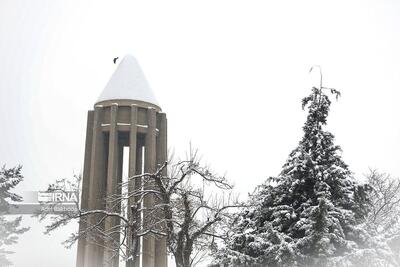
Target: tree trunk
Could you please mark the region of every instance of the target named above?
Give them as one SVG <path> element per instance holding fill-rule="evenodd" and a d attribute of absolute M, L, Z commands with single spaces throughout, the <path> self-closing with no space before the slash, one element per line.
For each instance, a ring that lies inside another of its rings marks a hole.
<path fill-rule="evenodd" d="M 186 267 L 184 266 L 183 257 L 180 255 L 178 255 L 174 254 L 175 261 L 176 267 Z"/>
<path fill-rule="evenodd" d="M 189 251 L 185 249 L 186 250 L 182 251 L 180 250 L 175 253 L 174 254 L 175 261 L 176 265 L 176 267 L 191 267 L 191 259 L 190 261 L 191 250 Z"/>

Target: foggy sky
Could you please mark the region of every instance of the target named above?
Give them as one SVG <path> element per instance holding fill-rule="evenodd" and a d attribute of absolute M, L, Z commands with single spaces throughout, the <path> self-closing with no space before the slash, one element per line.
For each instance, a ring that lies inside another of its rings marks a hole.
<path fill-rule="evenodd" d="M 286 158 L 301 138 L 305 114 L 301 109 L 300 99 L 309 93 L 311 86 L 318 84 L 318 75 L 307 72 L 314 63 L 322 66 L 325 86 L 336 88 L 342 92 L 342 97 L 332 105 L 328 126 L 343 149 L 343 157 L 357 178 L 361 178 L 369 167 L 400 177 L 399 153 L 400 149 L 399 97 L 400 81 L 400 3 L 396 1 L 213 1 L 58 1 L 0 0 L 0 7 L 0 153 L 0 164 L 22 164 L 25 181 L 18 187 L 19 191 L 45 190 L 48 184 L 58 178 L 69 177 L 82 171 L 87 111 L 91 108 L 115 69 L 112 58 L 130 53 L 137 58 L 168 120 L 168 141 L 170 150 L 180 157 L 187 150 L 190 142 L 200 150 L 204 160 L 216 171 L 226 174 L 236 185 L 243 197 L 268 176 L 277 175 Z M 11 257 L 16 266 L 73 266 L 75 262 L 75 250 L 65 250 L 60 243 L 75 229 L 71 226 L 50 236 L 42 236 L 43 227 L 27 216 L 24 222 L 33 228 L 20 237 L 19 244 L 12 248 L 17 252 Z"/>

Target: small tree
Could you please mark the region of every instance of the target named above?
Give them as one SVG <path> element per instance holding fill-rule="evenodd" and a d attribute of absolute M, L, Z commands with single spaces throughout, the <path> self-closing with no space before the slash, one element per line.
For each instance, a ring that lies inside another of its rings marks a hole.
<path fill-rule="evenodd" d="M 396 262 L 400 266 L 400 179 L 391 177 L 391 175 L 384 173 L 380 173 L 376 170 L 370 170 L 370 172 L 366 175 L 368 182 L 372 189 L 369 193 L 371 201 L 371 207 L 367 222 L 368 228 L 383 242 L 387 243 L 395 256 Z"/>
<path fill-rule="evenodd" d="M 160 202 L 163 207 L 163 218 L 160 222 L 165 225 L 168 246 L 169 250 L 174 256 L 177 267 L 186 267 L 193 266 L 202 259 L 204 252 L 207 252 L 212 245 L 214 238 L 222 237 L 219 228 L 224 221 L 230 216 L 227 209 L 239 206 L 237 202 L 232 196 L 231 190 L 232 186 L 225 178 L 214 173 L 208 168 L 201 165 L 195 154 L 190 160 L 178 162 L 171 170 L 171 175 L 166 179 L 160 176 L 154 176 L 155 183 L 160 190 L 162 199 Z"/>
<path fill-rule="evenodd" d="M 371 206 L 371 211 L 368 217 L 368 222 L 373 229 L 375 231 L 379 234 L 387 233 L 391 235 L 400 233 L 400 180 L 392 177 L 388 174 L 380 173 L 376 170 L 370 170 L 370 172 L 366 175 L 368 182 L 372 189 L 370 192 Z"/>
<path fill-rule="evenodd" d="M 7 257 L 8 254 L 12 254 L 13 252 L 6 250 L 4 247 L 16 243 L 19 235 L 27 231 L 30 228 L 24 228 L 20 226 L 22 218 L 21 215 L 13 220 L 6 220 L 4 215 L 8 213 L 11 206 L 10 201 L 18 202 L 22 201 L 22 197 L 12 192 L 11 192 L 23 179 L 21 172 L 22 166 L 19 166 L 7 169 L 4 165 L 0 171 L 0 266 L 7 266 L 12 264 Z"/>
<path fill-rule="evenodd" d="M 72 234 L 65 244 L 70 247 L 78 238 L 85 238 L 89 240 L 103 240 L 109 250 L 114 251 L 114 257 L 118 255 L 127 261 L 134 261 L 139 251 L 138 241 L 140 237 L 154 236 L 154 238 L 165 238 L 169 253 L 174 255 L 176 266 L 181 267 L 193 266 L 200 262 L 207 253 L 208 249 L 212 247 L 215 238 L 222 237 L 220 227 L 229 217 L 228 208 L 238 207 L 238 203 L 231 193 L 232 186 L 224 176 L 220 176 L 213 172 L 208 167 L 201 164 L 196 153 L 191 153 L 190 159 L 171 164 L 164 163 L 155 173 L 146 173 L 129 178 L 127 182 L 120 184 L 122 192 L 108 197 L 106 207 L 114 207 L 113 209 L 95 210 L 79 210 L 75 212 L 66 212 L 52 215 L 45 212 L 38 215 L 41 220 L 49 216 L 53 219 L 51 224 L 46 227 L 46 231 L 50 232 L 76 219 L 85 220 L 87 227 L 80 232 Z M 120 222 L 116 228 L 106 232 L 100 223 L 109 218 L 116 218 Z M 142 202 L 148 196 L 154 197 L 155 201 L 154 207 L 143 207 Z M 126 189 L 135 180 L 141 180 L 142 186 L 130 191 Z M 120 206 L 123 211 L 128 203 L 133 203 L 128 207 L 135 216 L 127 216 L 127 213 L 120 212 Z M 57 182 L 51 189 L 65 190 L 65 182 Z M 100 219 L 94 224 L 90 224 L 92 215 Z M 168 172 L 164 171 L 169 165 Z"/>

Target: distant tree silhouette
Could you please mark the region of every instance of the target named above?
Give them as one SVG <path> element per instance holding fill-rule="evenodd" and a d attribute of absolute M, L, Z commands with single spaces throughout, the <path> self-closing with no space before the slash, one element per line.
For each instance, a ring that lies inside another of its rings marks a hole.
<path fill-rule="evenodd" d="M 9 203 L 9 201 L 17 202 L 22 201 L 22 197 L 10 191 L 24 179 L 21 173 L 22 166 L 19 166 L 7 169 L 4 165 L 0 171 L 0 266 L 8 266 L 12 264 L 6 256 L 13 253 L 12 251 L 9 251 L 4 247 L 16 243 L 19 235 L 30 229 L 28 228 L 24 228 L 20 226 L 22 217 L 20 216 L 12 220 L 7 220 L 5 216 L 8 212 L 12 204 Z"/>

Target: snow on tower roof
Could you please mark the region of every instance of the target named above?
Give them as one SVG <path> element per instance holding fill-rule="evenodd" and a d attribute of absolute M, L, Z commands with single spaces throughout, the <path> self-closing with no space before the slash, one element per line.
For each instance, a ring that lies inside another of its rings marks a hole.
<path fill-rule="evenodd" d="M 130 55 L 126 55 L 122 60 L 113 74 L 110 79 L 103 91 L 99 97 L 96 103 L 108 100 L 137 100 L 147 102 L 158 106 L 158 103 L 137 61 L 134 57 Z"/>

